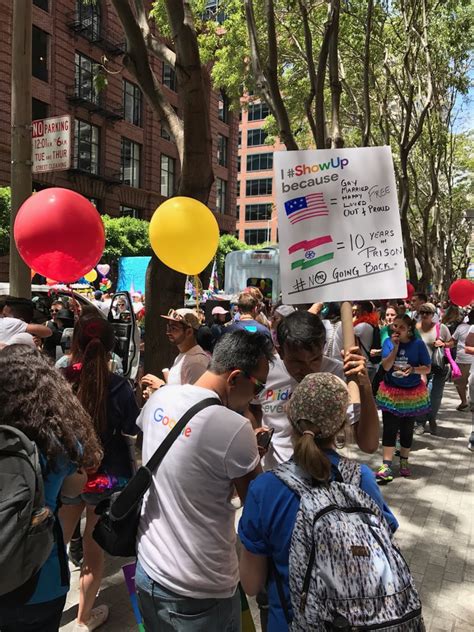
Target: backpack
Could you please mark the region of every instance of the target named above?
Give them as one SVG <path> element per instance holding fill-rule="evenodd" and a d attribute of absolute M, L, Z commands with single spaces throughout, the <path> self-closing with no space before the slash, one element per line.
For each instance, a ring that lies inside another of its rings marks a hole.
<path fill-rule="evenodd" d="M 38 572 L 51 553 L 55 536 L 55 516 L 45 505 L 43 478 L 37 445 L 28 439 L 24 433 L 13 427 L 0 424 L 0 568 L 3 569 L 0 575 L 0 602 L 9 605 L 14 601 L 27 602 L 36 588 Z"/>
<path fill-rule="evenodd" d="M 373 364 L 377 364 L 381 362 L 382 358 L 380 351 L 382 347 L 381 338 L 381 332 L 379 326 L 374 326 L 369 323 L 373 330 L 372 342 L 368 351 L 365 347 L 359 338 L 359 344 L 367 356 L 368 360 Z M 376 355 L 371 355 L 371 350 L 377 350 L 380 352 Z"/>
<path fill-rule="evenodd" d="M 338 469 L 333 467 L 335 480 L 326 485 L 322 484 L 312 485 L 311 479 L 305 476 L 292 460 L 275 468 L 272 472 L 301 498 L 292 536 L 289 558 L 289 580 L 293 619 L 290 623 L 289 608 L 284 599 L 282 580 L 273 566 L 278 592 L 291 632 L 325 632 L 331 630 L 374 630 L 390 632 L 421 632 L 425 630 L 421 610 L 421 604 L 408 567 L 400 551 L 392 541 L 390 528 L 380 508 L 370 496 L 360 489 L 361 472 L 358 463 L 341 458 Z"/>

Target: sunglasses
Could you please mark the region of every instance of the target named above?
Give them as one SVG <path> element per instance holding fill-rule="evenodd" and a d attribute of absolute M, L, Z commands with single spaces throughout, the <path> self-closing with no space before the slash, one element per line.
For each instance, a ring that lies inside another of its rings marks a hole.
<path fill-rule="evenodd" d="M 50 312 L 53 313 L 59 313 L 60 310 L 58 309 L 51 309 Z"/>
<path fill-rule="evenodd" d="M 419 311 L 420 315 L 433 315 L 433 312 L 429 311 Z"/>
<path fill-rule="evenodd" d="M 244 371 L 240 372 L 253 384 L 254 388 L 254 394 L 257 395 L 261 393 L 264 389 L 266 385 L 264 382 L 262 382 L 255 377 Z"/>

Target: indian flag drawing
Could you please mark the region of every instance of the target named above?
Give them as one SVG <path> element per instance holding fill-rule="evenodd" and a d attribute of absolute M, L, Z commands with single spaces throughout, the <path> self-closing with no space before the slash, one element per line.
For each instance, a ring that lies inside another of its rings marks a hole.
<path fill-rule="evenodd" d="M 292 262 L 291 267 L 292 270 L 299 268 L 303 270 L 319 265 L 334 258 L 334 251 L 327 251 L 333 241 L 331 235 L 327 235 L 308 240 L 303 240 L 292 245 L 288 250 L 290 255 L 297 254 L 298 258 Z"/>

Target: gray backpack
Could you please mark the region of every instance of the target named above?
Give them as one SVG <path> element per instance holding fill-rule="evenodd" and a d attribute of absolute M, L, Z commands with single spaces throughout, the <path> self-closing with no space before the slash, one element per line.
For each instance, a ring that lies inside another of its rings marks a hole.
<path fill-rule="evenodd" d="M 329 630 L 377 630 L 381 632 L 421 632 L 425 629 L 421 612 L 421 604 L 408 567 L 397 546 L 393 543 L 390 528 L 381 510 L 374 500 L 360 488 L 361 473 L 358 463 L 341 458 L 338 469 L 333 467 L 335 480 L 326 485 L 313 485 L 292 460 L 279 466 L 272 471 L 283 483 L 300 496 L 300 506 L 293 530 L 289 558 L 289 580 L 293 618 L 290 622 L 289 608 L 285 601 L 281 579 L 273 566 L 279 595 L 291 632 L 325 632 Z"/>
<path fill-rule="evenodd" d="M 24 433 L 13 427 L 0 424 L 0 569 L 0 600 L 4 603 L 11 603 L 18 600 L 27 601 L 36 587 L 37 573 L 50 555 L 55 537 L 55 517 L 45 505 L 43 478 L 36 444 L 28 439 Z"/>

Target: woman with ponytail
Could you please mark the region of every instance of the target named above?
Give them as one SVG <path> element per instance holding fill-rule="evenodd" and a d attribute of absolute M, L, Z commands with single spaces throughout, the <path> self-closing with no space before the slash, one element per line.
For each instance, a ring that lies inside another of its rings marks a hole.
<path fill-rule="evenodd" d="M 126 380 L 111 372 L 110 361 L 115 343 L 114 329 L 106 319 L 89 317 L 78 321 L 74 337 L 77 348 L 75 356 L 81 358 L 80 362 L 75 361 L 64 372 L 71 383 L 79 401 L 91 417 L 102 445 L 104 456 L 98 469 L 88 472 L 88 481 L 81 494 L 73 499 L 64 499 L 60 515 L 64 525 L 65 541 L 69 540 L 85 508 L 86 512 L 86 523 L 83 539 L 84 557 L 81 570 L 78 618 L 74 630 L 78 632 L 94 630 L 105 622 L 108 616 L 108 606 L 93 607 L 103 574 L 104 553 L 91 537 L 98 517 L 95 513 L 95 506 L 125 485 L 133 474 L 133 466 L 125 435 L 135 435 L 139 432 L 135 424 L 139 411 L 131 386 Z"/>
<path fill-rule="evenodd" d="M 300 497 L 282 482 L 273 471 L 261 475 L 250 484 L 239 526 L 239 534 L 243 547 L 240 563 L 241 583 L 247 595 L 254 595 L 266 588 L 268 592 L 269 608 L 268 632 L 287 632 L 288 627 L 275 579 L 275 571 L 281 580 L 286 604 L 290 604 L 289 579 L 289 550 L 294 526 L 300 503 Z M 341 379 L 329 373 L 316 373 L 306 376 L 296 388 L 289 403 L 288 415 L 292 428 L 294 448 L 294 457 L 288 462 L 292 469 L 292 476 L 322 484 L 330 482 L 341 458 L 336 451 L 336 439 L 343 431 L 346 425 L 349 396 L 347 387 Z M 392 530 L 396 530 L 398 523 L 384 502 L 372 471 L 363 464 L 360 468 L 360 486 L 381 508 Z"/>

